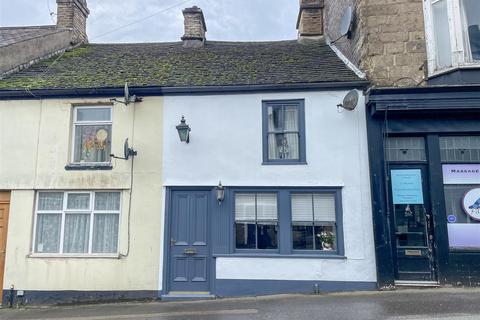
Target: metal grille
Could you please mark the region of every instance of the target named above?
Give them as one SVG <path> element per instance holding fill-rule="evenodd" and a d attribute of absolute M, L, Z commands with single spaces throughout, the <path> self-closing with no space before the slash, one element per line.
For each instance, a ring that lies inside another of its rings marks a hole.
<path fill-rule="evenodd" d="M 388 137 L 386 146 L 387 160 L 389 161 L 426 161 L 425 142 L 424 137 Z"/>
<path fill-rule="evenodd" d="M 445 162 L 469 162 L 480 161 L 480 136 L 450 136 L 446 137 L 439 137 L 440 143 L 441 160 Z"/>

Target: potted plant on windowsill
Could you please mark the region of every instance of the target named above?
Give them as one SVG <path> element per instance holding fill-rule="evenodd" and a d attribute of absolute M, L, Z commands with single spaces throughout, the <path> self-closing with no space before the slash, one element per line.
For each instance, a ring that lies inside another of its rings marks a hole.
<path fill-rule="evenodd" d="M 316 234 L 316 235 L 319 239 L 322 245 L 322 250 L 329 251 L 330 251 L 334 250 L 335 236 L 333 232 L 329 231 L 323 231 L 321 232 Z"/>

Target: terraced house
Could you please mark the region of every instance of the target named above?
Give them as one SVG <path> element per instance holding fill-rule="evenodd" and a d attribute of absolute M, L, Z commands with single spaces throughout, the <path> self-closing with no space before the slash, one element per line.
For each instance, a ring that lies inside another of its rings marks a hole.
<path fill-rule="evenodd" d="M 184 9 L 185 33 L 178 43 L 88 44 L 85 24 L 89 11 L 85 0 L 58 0 L 58 26 L 27 28 L 0 28 L 0 53 L 21 45 L 38 51 L 4 67 L 0 88 L 0 152 L 1 228 L 3 292 L 3 303 L 55 303 L 63 301 L 142 297 L 167 299 L 364 289 L 372 289 L 376 286 L 364 96 L 353 90 L 349 95 L 359 99 L 348 108 L 337 107 L 351 89 L 363 89 L 367 83 L 360 72 L 347 64 L 344 56 L 325 42 L 323 1 L 300 1 L 297 40 L 269 42 L 227 42 L 206 40 L 207 23 L 201 9 L 194 7 Z M 48 36 L 60 41 L 54 47 Z"/>

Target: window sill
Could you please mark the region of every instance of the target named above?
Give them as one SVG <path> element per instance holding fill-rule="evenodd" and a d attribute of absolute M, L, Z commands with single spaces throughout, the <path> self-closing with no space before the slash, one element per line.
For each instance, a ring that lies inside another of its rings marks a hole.
<path fill-rule="evenodd" d="M 301 254 L 296 253 L 292 254 L 276 254 L 260 253 L 256 254 L 252 253 L 235 253 L 231 254 L 214 254 L 213 257 L 218 258 L 272 258 L 295 259 L 319 259 L 346 260 L 348 257 L 334 254 L 319 254 L 315 253 Z"/>
<path fill-rule="evenodd" d="M 459 70 L 479 69 L 480 69 L 480 61 L 478 62 L 465 64 L 457 66 L 444 68 L 445 69 L 436 70 L 431 73 L 428 75 L 428 79 L 435 78 L 435 77 L 450 73 Z"/>
<path fill-rule="evenodd" d="M 290 162 L 284 161 L 286 162 L 280 162 L 282 161 L 276 162 L 270 162 L 272 161 L 264 162 L 266 161 L 262 162 L 262 165 L 307 165 L 308 163 L 304 161 Z"/>
<path fill-rule="evenodd" d="M 47 254 L 35 253 L 31 253 L 26 257 L 29 258 L 56 258 L 63 259 L 67 258 L 84 259 L 120 259 L 120 254 L 53 254 L 51 253 Z"/>
<path fill-rule="evenodd" d="M 65 166 L 65 170 L 69 171 L 80 170 L 112 170 L 113 168 L 112 164 L 110 162 L 106 163 L 72 163 L 68 164 Z"/>

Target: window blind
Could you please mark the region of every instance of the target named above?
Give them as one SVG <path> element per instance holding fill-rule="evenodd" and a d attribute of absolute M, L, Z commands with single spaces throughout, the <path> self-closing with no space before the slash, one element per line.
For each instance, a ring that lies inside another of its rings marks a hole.
<path fill-rule="evenodd" d="M 235 221 L 255 221 L 255 194 L 235 194 Z"/>
<path fill-rule="evenodd" d="M 314 221 L 327 221 L 332 222 L 336 221 L 335 198 L 333 194 L 313 194 L 314 216 Z"/>
<path fill-rule="evenodd" d="M 292 203 L 292 221 L 298 222 L 307 221 L 312 221 L 313 217 L 313 211 L 312 194 L 293 194 L 291 199 Z"/>
<path fill-rule="evenodd" d="M 276 194 L 257 194 L 257 220 L 264 221 L 277 220 L 277 201 Z"/>

